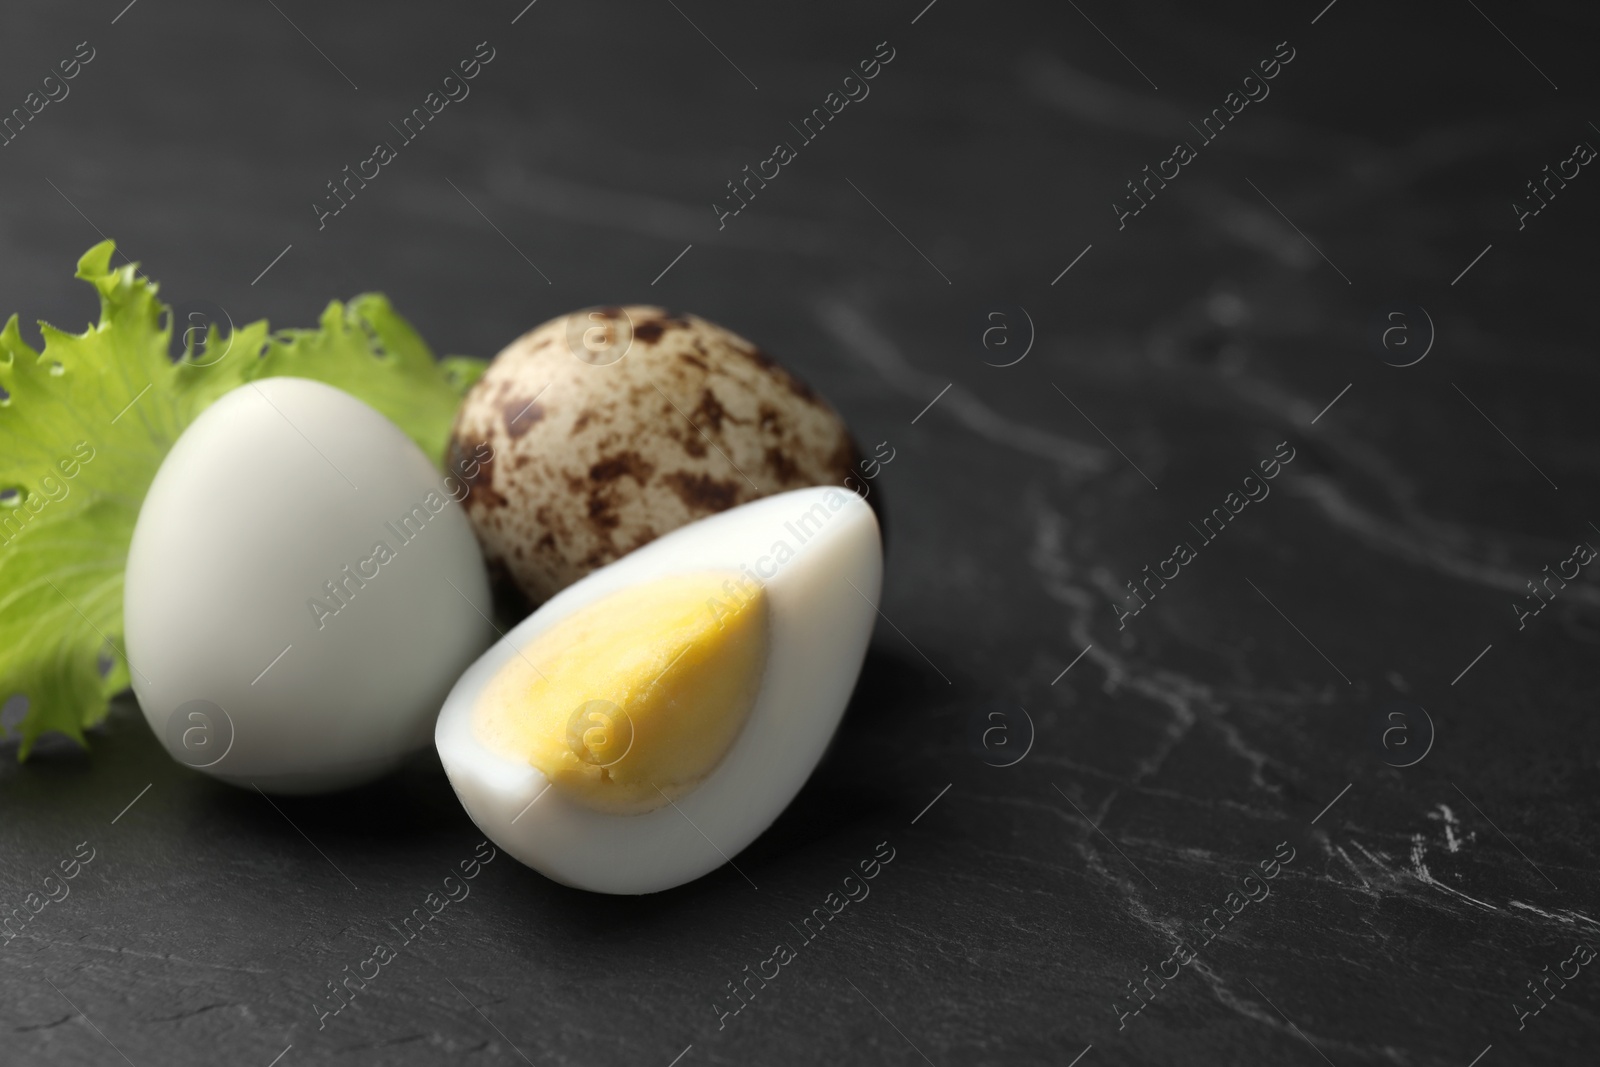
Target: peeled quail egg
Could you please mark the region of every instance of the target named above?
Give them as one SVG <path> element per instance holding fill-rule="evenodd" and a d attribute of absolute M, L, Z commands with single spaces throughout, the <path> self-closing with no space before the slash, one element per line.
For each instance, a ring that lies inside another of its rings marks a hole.
<path fill-rule="evenodd" d="M 373 779 L 425 744 L 438 707 L 461 670 L 489 645 L 494 632 L 474 605 L 488 603 L 485 565 L 459 502 L 486 453 L 443 475 L 402 431 L 370 406 L 331 386 L 305 379 L 271 378 L 241 386 L 211 405 L 181 435 L 159 469 L 143 504 L 130 546 L 125 581 L 125 643 L 135 692 L 147 721 L 174 758 L 234 784 L 285 793 L 321 792 Z"/>
<path fill-rule="evenodd" d="M 464 673 L 444 704 L 435 737 L 443 766 L 471 818 L 499 847 L 558 882 L 599 892 L 640 894 L 664 890 L 701 876 L 727 862 L 765 829 L 797 793 L 822 755 L 854 688 L 872 632 L 883 570 L 880 535 L 873 511 L 857 494 L 825 486 L 772 496 L 684 526 L 571 585 L 518 625 Z"/>

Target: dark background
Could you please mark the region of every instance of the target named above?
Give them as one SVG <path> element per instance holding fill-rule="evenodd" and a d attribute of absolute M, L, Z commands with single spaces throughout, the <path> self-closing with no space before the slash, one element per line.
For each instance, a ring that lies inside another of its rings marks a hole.
<path fill-rule="evenodd" d="M 1519 233 L 1511 203 L 1582 139 L 1597 146 L 1593 8 L 1574 2 L 1380 3 L 1003 5 L 937 0 L 873 5 L 541 0 L 470 3 L 186 2 L 9 3 L 0 19 L 0 110 L 10 110 L 84 39 L 97 57 L 0 157 L 0 307 L 76 330 L 95 313 L 72 264 L 104 232 L 160 282 L 167 300 L 212 300 L 237 320 L 308 326 L 328 299 L 382 289 L 441 353 L 490 354 L 543 319 L 589 304 L 652 301 L 700 313 L 759 341 L 829 396 L 868 447 L 887 440 L 896 456 L 877 478 L 892 535 L 880 629 L 836 746 L 779 824 L 728 870 L 645 900 L 565 890 L 504 857 L 321 1032 L 313 1005 L 479 841 L 432 756 L 364 791 L 271 805 L 172 763 L 125 695 L 85 755 L 48 745 L 23 767 L 0 747 L 0 892 L 10 909 L 83 840 L 97 858 L 0 956 L 0 1060 L 7 1064 L 517 1063 L 1055 1063 L 1244 1063 L 1447 1065 L 1593 1062 L 1600 977 L 1585 969 L 1538 1015 L 1528 987 L 1600 934 L 1600 727 L 1596 724 L 1597 564 L 1519 631 L 1512 605 L 1582 539 L 1598 545 L 1594 259 L 1600 180 L 1588 167 Z M 497 52 L 471 89 L 319 233 L 312 200 L 485 39 Z M 1119 632 L 1113 599 L 1285 440 L 1297 458 L 1168 589 Z M 1284 40 L 1297 52 L 1270 88 L 1120 233 L 1110 204 Z M 897 56 L 812 145 L 720 233 L 709 205 L 886 38 Z M 885 839 L 897 858 L 724 1030 L 712 1004 Z M 1137 1016 L 1127 991 L 1285 840 L 1296 859 Z M 1409 311 L 1412 349 L 1384 351 L 1370 326 L 1400 302 L 1424 307 L 1437 341 L 1419 364 L 1427 326 Z M 1405 728 L 1385 749 L 1371 729 L 1399 700 Z"/>

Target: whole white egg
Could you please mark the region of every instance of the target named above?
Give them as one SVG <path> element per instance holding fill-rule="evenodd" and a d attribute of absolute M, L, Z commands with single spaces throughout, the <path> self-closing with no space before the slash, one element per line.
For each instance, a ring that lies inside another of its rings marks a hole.
<path fill-rule="evenodd" d="M 729 862 L 775 820 L 804 784 L 832 738 L 856 683 L 874 626 L 882 576 L 881 538 L 874 512 L 859 496 L 844 489 L 819 487 L 763 498 L 682 527 L 602 568 L 555 595 L 462 674 L 439 715 L 435 739 L 444 768 L 471 818 L 497 846 L 554 880 L 583 889 L 620 894 L 651 893 L 685 883 Z"/>
<path fill-rule="evenodd" d="M 243 385 L 215 402 L 184 431 L 160 467 L 141 508 L 128 555 L 124 596 L 126 649 L 135 692 L 147 721 L 175 759 L 233 784 L 279 793 L 316 793 L 377 778 L 425 743 L 440 704 L 459 674 L 491 641 L 490 594 L 482 556 L 459 502 L 476 470 L 441 473 L 401 430 L 371 407 L 338 389 L 309 379 L 273 378 Z"/>

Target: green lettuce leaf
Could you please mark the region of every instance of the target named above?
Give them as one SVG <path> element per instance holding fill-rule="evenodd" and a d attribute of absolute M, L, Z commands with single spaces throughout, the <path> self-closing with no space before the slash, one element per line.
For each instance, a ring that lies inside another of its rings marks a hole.
<path fill-rule="evenodd" d="M 93 285 L 100 295 L 100 322 L 77 335 L 41 323 L 44 350 L 36 352 L 23 340 L 14 314 L 0 332 L 0 703 L 20 694 L 28 700 L 18 757 L 25 758 L 39 735 L 54 729 L 84 744 L 83 730 L 105 718 L 110 698 L 130 683 L 122 646 L 123 568 L 139 508 L 160 464 L 182 431 L 212 402 L 245 382 L 278 375 L 321 380 L 360 398 L 392 420 L 440 465 L 460 398 L 486 364 L 461 356 L 437 362 L 419 334 L 377 293 L 327 305 L 317 329 L 271 331 L 265 322 L 250 323 L 223 336 L 213 327 L 203 346 L 189 345 L 183 360 L 169 359 L 173 313 L 134 264 L 112 267 L 113 241 L 91 248 L 78 263 L 77 277 Z"/>

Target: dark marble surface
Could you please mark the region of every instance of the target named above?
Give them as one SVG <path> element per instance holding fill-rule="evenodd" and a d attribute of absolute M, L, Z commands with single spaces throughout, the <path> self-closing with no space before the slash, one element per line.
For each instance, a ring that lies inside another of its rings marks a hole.
<path fill-rule="evenodd" d="M 94 309 L 71 264 L 103 231 L 179 299 L 207 298 L 243 318 L 306 325 L 329 298 L 381 288 L 440 351 L 487 354 L 550 315 L 597 302 L 662 301 L 728 324 L 786 360 L 839 406 L 863 440 L 896 449 L 878 481 L 894 528 L 880 630 L 837 744 L 795 804 L 738 862 L 694 884 L 647 899 L 609 899 L 560 888 L 504 856 L 323 1030 L 314 1005 L 480 841 L 432 758 L 360 792 L 270 805 L 170 762 L 125 696 L 84 756 L 53 745 L 22 767 L 0 747 L 0 893 L 11 908 L 84 841 L 95 859 L 0 955 L 0 1061 L 7 1064 L 844 1063 L 1242 1063 L 1448 1065 L 1594 1063 L 1600 976 L 1581 968 L 1540 1012 L 1526 983 L 1561 970 L 1580 938 L 1600 947 L 1600 730 L 1595 721 L 1600 566 L 1587 568 L 1519 631 L 1525 584 L 1599 536 L 1592 292 L 1600 180 L 1585 169 L 1520 230 L 1512 203 L 1595 129 L 1595 11 L 1577 3 L 1432 5 L 1412 13 L 1364 0 L 1199 10 L 1190 5 L 713 5 L 709 3 L 215 4 L 112 0 L 90 4 L 11 3 L 0 17 L 0 106 L 11 107 L 85 38 L 96 58 L 0 157 L 0 290 L 4 308 L 76 328 Z M 473 85 L 320 233 L 310 203 L 483 40 L 496 55 Z M 895 59 L 721 231 L 710 203 L 887 38 Z M 1153 168 L 1283 40 L 1295 58 L 1121 230 L 1113 205 L 1146 164 Z M 736 1016 L 715 1005 L 882 843 L 895 859 Z M 1283 442 L 1295 457 L 1212 543 L 1191 530 Z M 1124 585 L 1188 540 L 1196 557 L 1119 630 Z M 1148 968 L 1175 976 L 1137 1013 L 1128 985 Z M 1375 346 L 1372 322 L 1405 303 L 1407 332 Z M 1233 916 L 1213 941 L 1201 924 L 1216 907 Z"/>

